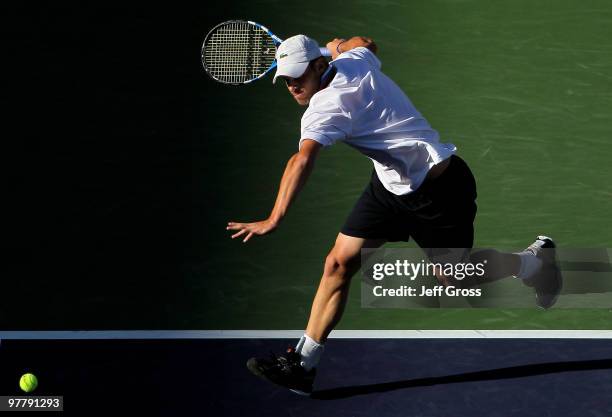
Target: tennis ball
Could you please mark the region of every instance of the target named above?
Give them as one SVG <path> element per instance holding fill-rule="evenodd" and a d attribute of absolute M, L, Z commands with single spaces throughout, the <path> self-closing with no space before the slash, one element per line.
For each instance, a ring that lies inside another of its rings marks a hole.
<path fill-rule="evenodd" d="M 22 375 L 20 379 L 19 384 L 20 388 L 25 392 L 29 393 L 35 390 L 38 384 L 38 382 L 37 377 L 33 374 L 29 373 L 25 373 L 27 374 Z"/>

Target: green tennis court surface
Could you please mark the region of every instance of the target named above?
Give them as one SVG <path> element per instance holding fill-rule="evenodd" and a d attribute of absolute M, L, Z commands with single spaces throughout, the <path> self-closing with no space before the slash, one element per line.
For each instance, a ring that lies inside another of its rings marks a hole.
<path fill-rule="evenodd" d="M 476 176 L 479 195 L 475 246 L 525 248 L 539 233 L 551 236 L 564 248 L 608 248 L 612 239 L 608 213 L 612 212 L 612 146 L 609 138 L 612 125 L 612 4 L 608 1 L 432 1 L 428 2 L 356 1 L 337 6 L 319 0 L 303 3 L 241 1 L 181 10 L 133 10 L 91 6 L 82 11 L 52 9 L 48 18 L 26 19 L 6 31 L 17 47 L 10 51 L 10 60 L 17 62 L 33 47 L 40 54 L 36 64 L 22 70 L 6 98 L 19 113 L 14 135 L 20 161 L 11 178 L 12 233 L 7 238 L 10 271 L 3 278 L 0 329 L 304 329 L 325 257 L 339 229 L 371 173 L 371 162 L 342 144 L 323 151 L 306 188 L 277 232 L 244 245 L 228 238 L 225 222 L 262 220 L 269 213 L 286 160 L 297 148 L 301 111 L 283 89 L 267 79 L 242 88 L 217 85 L 205 76 L 198 58 L 203 37 L 214 24 L 230 18 L 246 18 L 260 22 L 282 37 L 305 32 L 323 44 L 336 36 L 367 35 L 376 40 L 384 69 L 405 91 L 446 142 L 453 142 Z M 362 310 L 356 279 L 340 329 L 611 329 L 611 308 L 540 311 L 526 309 L 432 310 Z"/>

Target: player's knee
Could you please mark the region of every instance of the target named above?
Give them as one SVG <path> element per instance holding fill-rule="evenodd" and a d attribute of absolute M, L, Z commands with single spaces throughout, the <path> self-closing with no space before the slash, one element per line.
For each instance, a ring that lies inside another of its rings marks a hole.
<path fill-rule="evenodd" d="M 343 275 L 346 268 L 346 266 L 339 257 L 338 257 L 332 252 L 326 257 L 324 271 L 324 276 L 330 276 Z"/>
<path fill-rule="evenodd" d="M 354 263 L 352 259 L 346 257 L 340 256 L 332 251 L 327 257 L 325 263 L 324 272 L 324 276 L 327 277 L 343 281 L 347 281 L 350 280 L 353 263 Z"/>

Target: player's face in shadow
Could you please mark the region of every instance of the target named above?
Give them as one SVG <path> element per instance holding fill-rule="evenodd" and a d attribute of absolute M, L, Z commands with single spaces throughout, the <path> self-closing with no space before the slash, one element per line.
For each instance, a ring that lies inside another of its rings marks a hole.
<path fill-rule="evenodd" d="M 297 78 L 284 77 L 289 92 L 299 105 L 305 106 L 308 105 L 311 98 L 319 89 L 320 85 L 320 78 L 326 68 L 326 65 L 320 61 L 312 61 L 309 65 L 304 73 L 301 77 Z"/>

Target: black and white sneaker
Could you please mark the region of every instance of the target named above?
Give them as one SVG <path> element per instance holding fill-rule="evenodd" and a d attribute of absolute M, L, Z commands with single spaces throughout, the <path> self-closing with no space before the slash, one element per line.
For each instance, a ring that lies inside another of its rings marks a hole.
<path fill-rule="evenodd" d="M 527 286 L 534 287 L 536 294 L 536 304 L 543 309 L 547 309 L 553 306 L 556 302 L 560 294 L 563 284 L 562 276 L 556 260 L 556 246 L 554 242 L 551 238 L 544 236 L 538 236 L 535 242 L 525 249 L 524 252 L 530 252 L 543 261 L 539 271 L 532 277 L 523 281 Z"/>
<path fill-rule="evenodd" d="M 278 356 L 271 353 L 271 358 L 252 358 L 247 361 L 247 368 L 255 375 L 271 382 L 289 389 L 295 393 L 302 395 L 309 396 L 312 392 L 314 379 L 316 375 L 316 369 L 312 369 L 307 372 L 301 365 L 301 358 L 294 348 L 288 348 L 285 355 Z"/>

